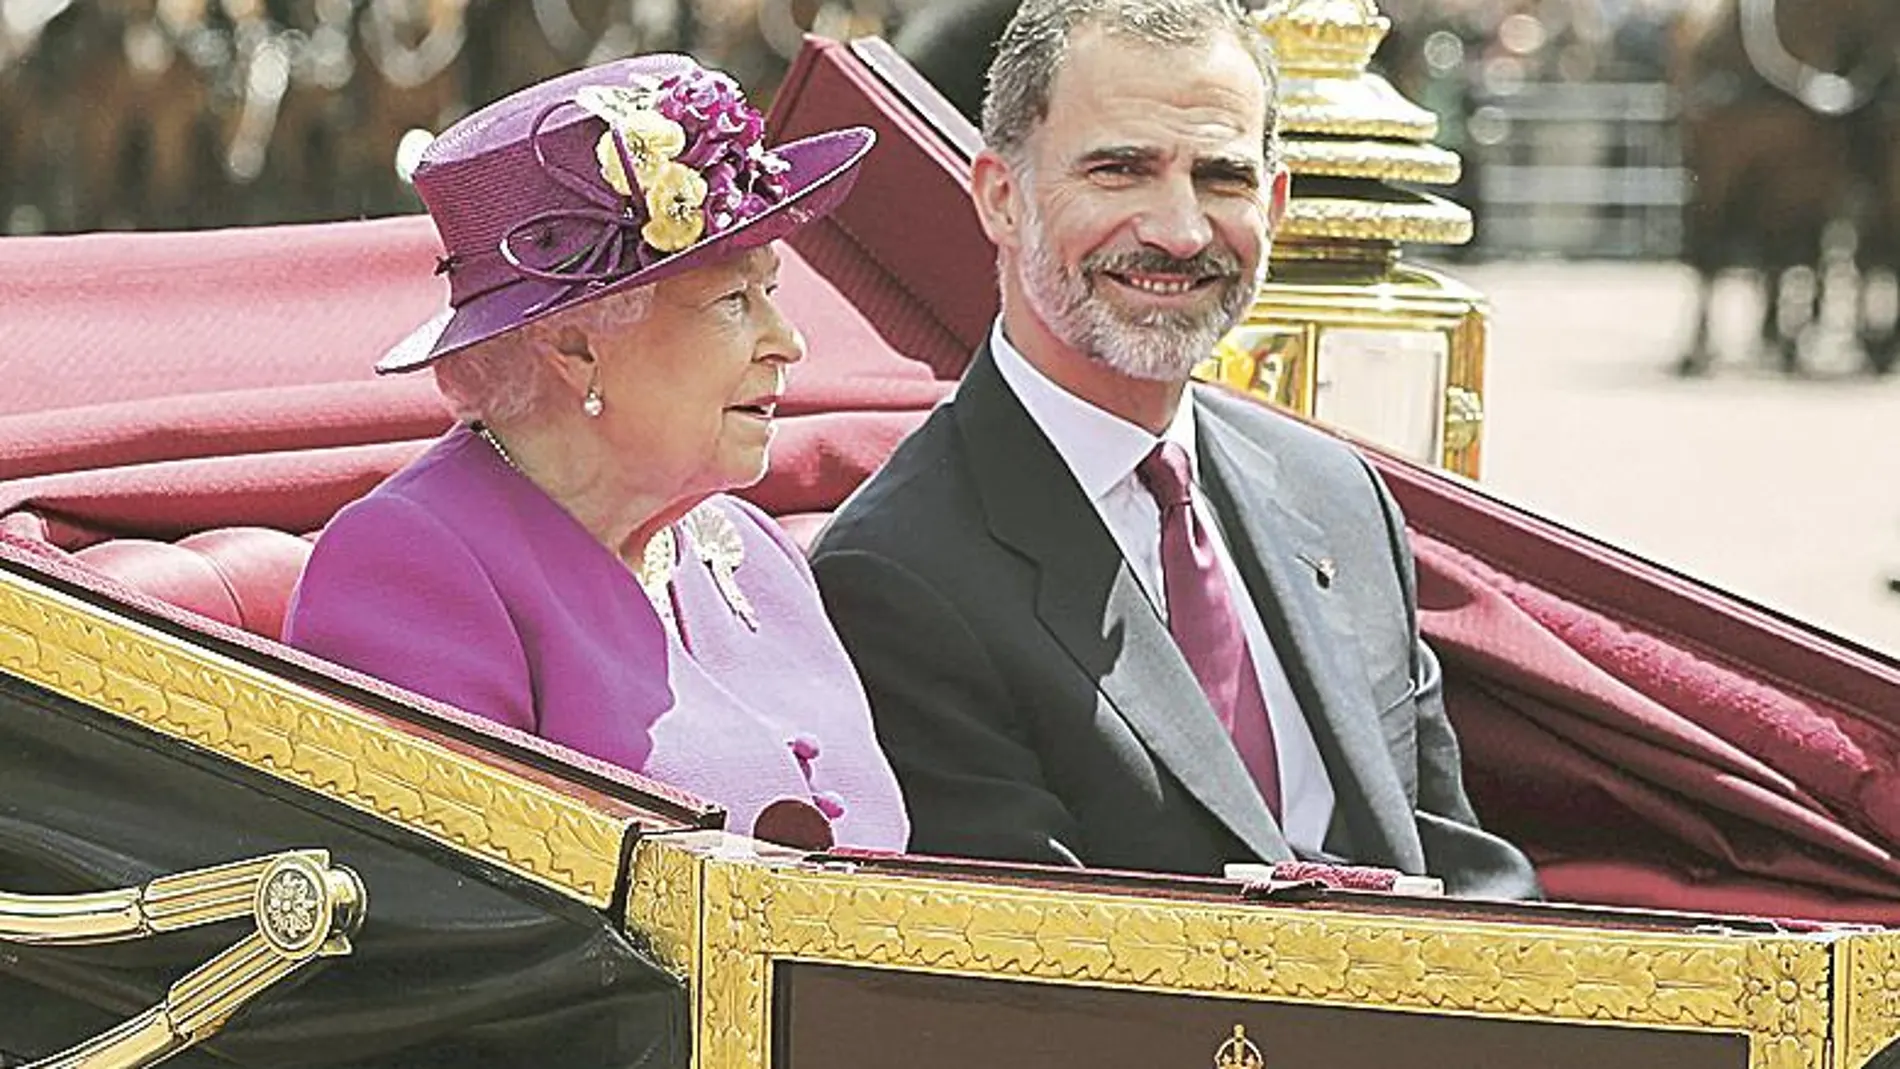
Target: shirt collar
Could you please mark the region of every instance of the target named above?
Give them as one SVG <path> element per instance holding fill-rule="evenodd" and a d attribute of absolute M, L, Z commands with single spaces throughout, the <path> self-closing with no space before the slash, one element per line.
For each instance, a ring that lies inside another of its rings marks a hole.
<path fill-rule="evenodd" d="M 1186 393 L 1169 426 L 1159 438 L 1141 427 L 1081 399 L 1044 375 L 1008 341 L 1000 317 L 993 325 L 990 337 L 991 353 L 1000 375 L 1056 450 L 1091 501 L 1098 501 L 1129 477 L 1160 440 L 1174 441 L 1186 451 L 1195 483 L 1199 482 L 1194 404 Z"/>

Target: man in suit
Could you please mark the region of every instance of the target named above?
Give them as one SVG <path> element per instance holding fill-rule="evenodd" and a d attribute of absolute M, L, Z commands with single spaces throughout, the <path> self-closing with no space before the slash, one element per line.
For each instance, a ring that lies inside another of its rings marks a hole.
<path fill-rule="evenodd" d="M 917 852 L 1209 874 L 1234 861 L 1342 860 L 1443 877 L 1453 893 L 1517 898 L 1538 893 L 1528 861 L 1511 845 L 1479 828 L 1463 787 L 1457 745 L 1442 706 L 1438 665 L 1417 634 L 1413 565 L 1398 511 L 1370 466 L 1349 447 L 1250 401 L 1189 383 L 1189 370 L 1249 308 L 1289 193 L 1275 132 L 1275 75 L 1258 32 L 1232 0 L 1026 0 L 999 45 L 983 113 L 986 148 L 973 163 L 972 200 L 998 250 L 1002 316 L 954 394 L 841 511 L 815 547 L 814 567 L 832 617 L 867 684 L 879 737 L 901 778 Z"/>

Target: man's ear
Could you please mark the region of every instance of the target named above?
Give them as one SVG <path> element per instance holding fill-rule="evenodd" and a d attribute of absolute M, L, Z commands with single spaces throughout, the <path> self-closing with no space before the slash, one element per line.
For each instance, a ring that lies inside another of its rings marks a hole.
<path fill-rule="evenodd" d="M 1285 166 L 1279 166 L 1275 171 L 1269 181 L 1266 193 L 1267 201 L 1267 219 L 1269 232 L 1277 232 L 1285 216 L 1290 198 L 1291 175 Z"/>
<path fill-rule="evenodd" d="M 1021 227 L 1021 197 L 1028 192 L 1021 188 L 1020 177 L 998 153 L 986 148 L 972 160 L 971 195 L 980 223 L 989 239 L 1000 248 L 1015 248 Z"/>

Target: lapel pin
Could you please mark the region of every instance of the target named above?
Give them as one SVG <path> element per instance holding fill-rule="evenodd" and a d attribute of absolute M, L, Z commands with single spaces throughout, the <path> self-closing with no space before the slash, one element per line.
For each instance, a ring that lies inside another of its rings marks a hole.
<path fill-rule="evenodd" d="M 1336 573 L 1336 565 L 1331 557 L 1316 557 L 1301 552 L 1297 558 L 1313 569 L 1317 583 L 1323 589 L 1330 588 Z"/>

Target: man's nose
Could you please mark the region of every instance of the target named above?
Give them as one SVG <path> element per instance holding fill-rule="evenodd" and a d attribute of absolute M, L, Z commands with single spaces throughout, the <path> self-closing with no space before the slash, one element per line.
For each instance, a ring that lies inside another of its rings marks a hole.
<path fill-rule="evenodd" d="M 1213 231 L 1206 209 L 1191 180 L 1183 178 L 1158 183 L 1152 200 L 1137 221 L 1136 236 L 1144 244 L 1162 251 L 1177 259 L 1186 259 L 1204 251 L 1213 240 Z"/>

